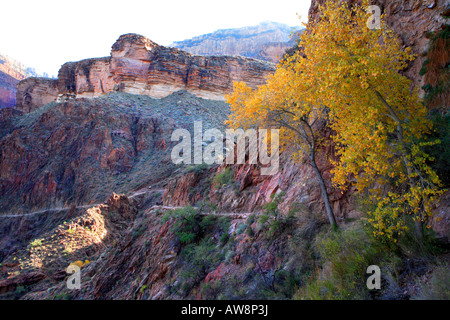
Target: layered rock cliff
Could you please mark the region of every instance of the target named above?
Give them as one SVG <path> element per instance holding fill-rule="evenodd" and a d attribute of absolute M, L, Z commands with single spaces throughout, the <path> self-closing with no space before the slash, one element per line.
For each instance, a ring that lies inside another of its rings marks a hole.
<path fill-rule="evenodd" d="M 243 81 L 253 87 L 263 84 L 266 76 L 274 71 L 274 65 L 267 62 L 241 57 L 215 56 L 211 57 L 197 56 L 187 53 L 175 48 L 169 48 L 161 46 L 142 36 L 135 34 L 127 34 L 121 36 L 112 47 L 110 57 L 98 58 L 66 63 L 60 69 L 57 80 L 52 81 L 41 79 L 28 80 L 19 84 L 17 94 L 17 109 L 29 112 L 49 102 L 64 99 L 68 97 L 85 98 L 96 97 L 114 91 L 145 95 L 155 98 L 162 98 L 181 90 L 185 90 L 199 97 L 215 100 L 224 100 L 224 94 L 231 93 L 234 81 Z"/>
<path fill-rule="evenodd" d="M 280 23 L 268 22 L 264 22 L 255 26 L 240 28 L 219 30 L 212 33 L 203 35 L 187 40 L 174 42 L 171 46 L 184 50 L 193 54 L 206 55 L 239 55 L 274 62 L 278 62 L 288 48 L 292 47 L 296 41 L 291 38 L 294 28 Z"/>

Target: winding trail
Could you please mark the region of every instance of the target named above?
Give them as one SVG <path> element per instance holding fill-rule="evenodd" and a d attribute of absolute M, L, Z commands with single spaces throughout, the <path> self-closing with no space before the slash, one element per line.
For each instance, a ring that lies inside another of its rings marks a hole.
<path fill-rule="evenodd" d="M 4 215 L 0 215 L 0 219 L 3 218 L 16 218 L 27 217 L 45 213 L 67 211 L 71 209 L 71 207 L 57 207 L 53 208 L 45 209 L 28 213 Z M 247 218 L 252 213 L 248 212 L 244 213 L 234 212 L 229 213 L 223 212 L 202 212 L 201 215 L 227 216 L 233 219 L 243 219 Z M 139 196 L 157 192 L 160 193 L 164 193 L 165 189 L 150 189 L 147 187 L 131 194 L 128 198 L 131 199 L 135 198 Z M 154 205 L 147 211 L 149 212 L 156 209 L 169 210 L 183 209 L 185 207 L 178 206 L 174 206 Z M 95 203 L 86 205 L 76 206 L 75 209 L 86 209 L 98 206 L 104 203 Z M 199 209 L 199 207 L 192 207 L 195 209 Z"/>
<path fill-rule="evenodd" d="M 3 218 L 16 218 L 33 216 L 38 214 L 54 212 L 67 211 L 71 209 L 71 207 L 57 207 L 55 208 L 43 209 L 41 210 L 27 213 L 17 214 L 0 215 L 0 219 Z M 156 192 L 163 192 L 166 190 L 164 189 L 151 189 L 147 188 L 142 189 L 135 192 L 131 194 L 128 198 L 132 199 L 145 194 Z M 94 204 L 90 204 L 78 206 L 75 207 L 75 209 L 86 209 L 97 206 L 101 205 L 103 203 L 96 203 Z"/>
<path fill-rule="evenodd" d="M 58 207 L 56 208 L 45 209 L 28 213 L 9 215 L 0 215 L 0 218 L 13 218 L 26 217 L 40 214 L 45 213 L 67 211 L 71 209 L 70 207 L 66 207 L 62 208 Z M 85 209 L 93 207 L 100 205 L 100 203 L 96 204 L 84 205 L 75 207 L 75 209 Z"/>
<path fill-rule="evenodd" d="M 212 215 L 217 216 L 225 216 L 230 217 L 233 219 L 244 219 L 248 218 L 251 214 L 251 212 L 218 212 L 215 211 L 211 212 L 202 212 L 201 215 L 204 216 Z M 167 206 L 155 205 L 150 208 L 147 213 L 153 210 L 157 209 L 168 210 L 183 209 L 186 207 L 176 206 Z M 199 209 L 199 207 L 192 207 L 195 209 Z"/>

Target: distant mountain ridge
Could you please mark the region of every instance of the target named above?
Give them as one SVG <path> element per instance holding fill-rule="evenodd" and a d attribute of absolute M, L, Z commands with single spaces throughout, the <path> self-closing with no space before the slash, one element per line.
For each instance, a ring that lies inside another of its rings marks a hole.
<path fill-rule="evenodd" d="M 281 58 L 286 49 L 290 48 L 295 44 L 296 36 L 292 37 L 293 32 L 298 32 L 302 29 L 298 27 L 294 28 L 281 23 L 271 22 L 263 22 L 258 25 L 240 28 L 218 30 L 212 33 L 199 36 L 186 40 L 172 43 L 170 47 L 175 47 L 193 54 L 202 55 L 237 55 L 269 61 L 276 62 Z"/>
<path fill-rule="evenodd" d="M 18 82 L 26 78 L 31 77 L 37 77 L 42 75 L 37 74 L 34 68 L 27 67 L 23 64 L 15 60 L 4 54 L 0 53 L 0 108 L 11 107 L 15 106 L 16 100 L 16 86 Z M 44 77 L 48 77 L 48 75 L 44 73 Z"/>

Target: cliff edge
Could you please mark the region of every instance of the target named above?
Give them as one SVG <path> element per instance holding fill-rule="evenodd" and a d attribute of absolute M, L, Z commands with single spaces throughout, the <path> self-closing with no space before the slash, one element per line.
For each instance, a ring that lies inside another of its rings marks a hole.
<path fill-rule="evenodd" d="M 113 44 L 110 57 L 88 59 L 77 62 L 69 62 L 63 65 L 59 71 L 58 79 L 30 78 L 22 81 L 17 85 L 16 108 L 25 112 L 30 112 L 49 102 L 56 101 L 62 101 L 72 98 L 88 98 L 97 97 L 113 91 L 144 95 L 154 98 L 164 98 L 177 91 L 184 90 L 198 97 L 213 100 L 224 100 L 224 95 L 232 92 L 234 81 L 244 81 L 253 88 L 265 83 L 265 77 L 276 69 L 274 64 L 254 59 L 235 56 L 196 56 L 178 49 L 161 46 L 143 36 L 135 34 L 124 34 Z"/>

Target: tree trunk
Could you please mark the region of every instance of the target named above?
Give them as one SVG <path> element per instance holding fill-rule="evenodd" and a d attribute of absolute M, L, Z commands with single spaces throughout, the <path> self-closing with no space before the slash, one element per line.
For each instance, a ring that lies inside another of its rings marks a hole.
<path fill-rule="evenodd" d="M 422 221 L 418 220 L 420 221 L 415 221 L 415 236 L 419 243 L 422 244 L 423 244 L 423 240 L 424 236 L 423 231 L 423 225 Z"/>
<path fill-rule="evenodd" d="M 335 229 L 337 225 L 333 211 L 330 203 L 326 186 L 322 176 L 319 170 L 315 161 L 315 159 L 309 159 L 311 160 L 311 164 L 316 174 L 321 190 L 322 199 L 323 199 L 325 205 L 326 211 L 330 223 Z"/>

